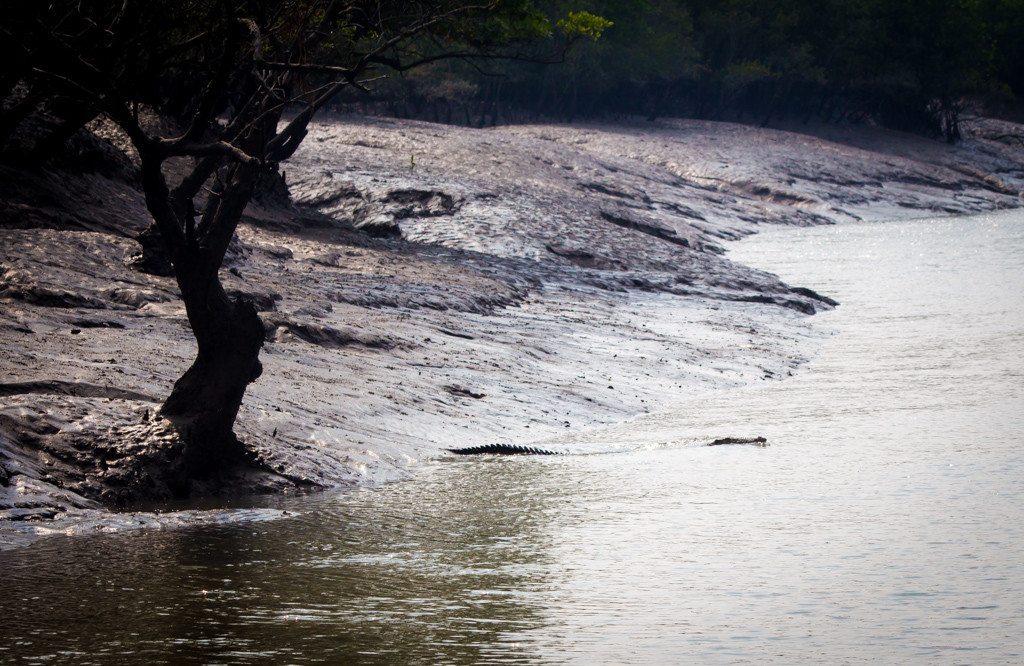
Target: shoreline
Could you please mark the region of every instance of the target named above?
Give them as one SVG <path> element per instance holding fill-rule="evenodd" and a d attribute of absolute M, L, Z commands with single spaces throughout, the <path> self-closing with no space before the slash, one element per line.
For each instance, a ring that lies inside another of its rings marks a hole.
<path fill-rule="evenodd" d="M 453 446 L 505 441 L 528 443 L 650 412 L 672 396 L 778 378 L 807 360 L 804 349 L 816 334 L 806 311 L 828 306 L 761 272 L 734 264 L 721 254 L 720 242 L 754 233 L 762 223 L 814 224 L 928 211 L 950 215 L 1022 205 L 984 178 L 964 174 L 1000 162 L 1002 187 L 1024 185 L 1024 159 L 978 140 L 953 149 L 907 135 L 884 154 L 849 145 L 855 139 L 868 146 L 894 133 L 846 130 L 845 143 L 724 123 L 674 121 L 644 126 L 529 126 L 476 130 L 385 119 L 323 120 L 284 170 L 297 208 L 253 209 L 230 265 L 233 287 L 262 301 L 268 332 L 263 378 L 249 388 L 236 431 L 278 475 L 255 475 L 237 480 L 239 491 L 283 491 L 298 483 L 324 487 L 382 483 L 408 477 L 409 466 Z M 27 508 L 40 517 L 59 507 L 86 509 L 109 489 L 141 487 L 138 464 L 167 433 L 147 417 L 157 403 L 114 396 L 109 387 L 159 399 L 190 360 L 192 341 L 168 282 L 130 271 L 123 263 L 135 243 L 121 235 L 86 230 L 60 222 L 62 206 L 37 207 L 33 214 L 50 222 L 20 229 L 4 223 L 0 314 L 6 386 L 35 382 L 37 390 L 0 396 L 0 460 L 8 480 L 0 489 L 0 514 Z M 124 231 L 145 223 L 128 189 L 111 181 L 98 184 L 118 191 Z M 82 440 L 103 441 L 110 458 L 100 466 Z M 161 345 L 162 358 L 146 357 L 147 343 Z M 927 158 L 916 164 L 903 155 L 918 149 Z M 910 177 L 890 182 L 884 178 L 898 171 Z M 950 169 L 970 156 L 967 168 Z M 79 185 L 98 185 L 89 175 Z"/>

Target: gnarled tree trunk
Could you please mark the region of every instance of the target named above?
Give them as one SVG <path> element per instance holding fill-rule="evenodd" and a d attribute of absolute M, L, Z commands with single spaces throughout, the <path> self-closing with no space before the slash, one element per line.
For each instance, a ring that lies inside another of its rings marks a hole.
<path fill-rule="evenodd" d="M 198 345 L 197 357 L 191 366 L 177 382 L 161 409 L 161 413 L 176 425 L 185 443 L 184 471 L 189 478 L 205 478 L 242 459 L 243 448 L 233 432 L 233 426 L 247 386 L 261 375 L 262 369 L 258 356 L 264 340 L 264 327 L 253 305 L 242 299 L 232 299 L 225 292 L 216 274 L 201 276 L 205 271 L 193 271 L 175 266 L 189 320 Z"/>
<path fill-rule="evenodd" d="M 232 431 L 247 385 L 258 378 L 263 370 L 258 357 L 264 341 L 264 328 L 253 304 L 242 298 L 230 298 L 218 277 L 225 252 L 252 194 L 260 170 L 255 164 L 230 164 L 215 169 L 216 161 L 199 161 L 190 175 L 172 191 L 168 189 L 160 155 L 142 154 L 142 180 L 148 206 L 173 264 L 174 273 L 198 347 L 197 359 L 176 383 L 160 412 L 175 425 L 185 445 L 182 480 L 210 478 L 243 459 L 244 448 Z M 193 203 L 195 194 L 213 176 L 213 186 L 197 224 Z"/>

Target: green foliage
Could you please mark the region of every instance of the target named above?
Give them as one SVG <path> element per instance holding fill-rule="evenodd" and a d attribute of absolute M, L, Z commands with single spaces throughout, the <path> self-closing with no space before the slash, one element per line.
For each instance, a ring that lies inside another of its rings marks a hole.
<path fill-rule="evenodd" d="M 513 105 L 525 114 L 570 118 L 600 114 L 682 115 L 737 118 L 765 122 L 783 115 L 828 119 L 869 119 L 900 128 L 947 133 L 949 123 L 971 100 L 986 99 L 1009 107 L 1024 94 L 1024 0 L 629 0 L 431 0 L 427 2 L 355 0 L 328 26 L 329 39 L 314 53 L 290 54 L 311 63 L 347 68 L 417 16 L 445 17 L 383 52 L 366 72 L 374 91 L 398 113 L 423 114 L 426 106 L 439 105 L 465 123 L 514 119 Z M 209 66 L 242 30 L 238 17 L 254 22 L 275 39 L 262 39 L 261 56 L 268 60 L 337 4 L 324 0 L 152 0 L 145 3 L 78 3 L 68 0 L 26 4 L 5 18 L 10 29 L 0 44 L 9 72 L 19 72 L 19 54 L 7 52 L 28 30 L 18 29 L 17 12 L 43 14 L 50 5 L 91 7 L 95 25 L 105 25 L 107 14 L 133 10 L 142 33 L 122 44 L 111 43 L 105 57 L 120 58 L 114 75 L 148 104 L 169 88 L 152 75 L 156 55 L 194 37 L 201 25 L 211 37 L 182 54 L 183 66 L 172 89 L 189 89 L 196 61 Z M 464 54 L 465 58 L 433 62 L 440 54 Z M 316 76 L 306 78 L 311 86 L 320 85 Z"/>
<path fill-rule="evenodd" d="M 764 81 L 772 78 L 772 73 L 769 67 L 760 61 L 744 61 L 732 64 L 724 68 L 722 76 L 723 82 L 726 88 L 736 90 L 758 82 Z"/>
<path fill-rule="evenodd" d="M 584 37 L 561 65 L 542 69 L 520 64 L 487 73 L 503 77 L 501 84 L 471 72 L 464 73 L 492 107 L 502 96 L 537 113 L 572 118 L 580 114 L 635 113 L 749 118 L 765 122 L 782 115 L 817 116 L 827 120 L 869 118 L 898 128 L 941 133 L 953 139 L 948 123 L 969 101 L 984 98 L 1005 101 L 1024 95 L 1024 0 L 710 0 L 536 0 L 535 9 L 549 17 L 563 37 Z"/>
<path fill-rule="evenodd" d="M 557 26 L 568 38 L 581 37 L 588 38 L 593 41 L 597 41 L 606 30 L 615 24 L 611 21 L 586 11 L 570 11 L 566 17 L 557 21 Z"/>

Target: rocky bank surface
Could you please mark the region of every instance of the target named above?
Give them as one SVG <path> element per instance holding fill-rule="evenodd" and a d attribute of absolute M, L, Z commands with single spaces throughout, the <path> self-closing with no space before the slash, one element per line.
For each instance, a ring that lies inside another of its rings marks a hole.
<path fill-rule="evenodd" d="M 960 214 L 1022 205 L 1024 150 L 1008 135 L 1024 133 L 1020 127 L 986 120 L 957 147 L 874 128 L 801 127 L 789 132 L 698 120 L 611 126 L 520 126 L 478 130 L 388 119 L 349 118 L 320 121 L 284 171 L 293 201 L 252 205 L 223 273 L 227 286 L 256 300 L 267 328 L 263 376 L 249 388 L 236 430 L 262 465 L 227 481 L 233 491 L 267 491 L 385 481 L 405 477 L 417 461 L 441 455 L 444 449 L 502 442 L 529 444 L 566 432 L 670 406 L 686 393 L 784 377 L 814 353 L 810 314 L 832 305 L 825 297 L 728 260 L 723 245 L 766 224 L 811 225 L 850 220 Z M 0 518 L 23 520 L 81 515 L 101 506 L 134 506 L 169 496 L 156 471 L 177 453 L 175 433 L 155 412 L 191 359 L 195 347 L 172 279 L 142 273 L 133 266 L 138 234 L 149 224 L 130 157 L 94 140 L 93 150 L 107 155 L 88 171 L 0 167 Z"/>

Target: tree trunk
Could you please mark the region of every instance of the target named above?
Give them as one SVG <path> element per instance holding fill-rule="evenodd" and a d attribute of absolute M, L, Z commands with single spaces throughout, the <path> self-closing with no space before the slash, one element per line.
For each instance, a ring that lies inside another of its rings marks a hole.
<path fill-rule="evenodd" d="M 205 271 L 176 267 L 189 321 L 198 343 L 198 354 L 193 364 L 177 382 L 160 412 L 175 424 L 185 442 L 184 472 L 187 478 L 206 478 L 242 459 L 243 447 L 233 433 L 233 426 L 247 386 L 261 375 L 262 369 L 258 356 L 264 341 L 264 327 L 253 305 L 241 299 L 231 299 L 225 292 L 215 271 L 204 278 Z"/>
<path fill-rule="evenodd" d="M 174 273 L 199 350 L 194 363 L 176 383 L 160 412 L 174 424 L 184 444 L 184 459 L 178 472 L 186 495 L 188 480 L 215 477 L 220 471 L 242 460 L 243 448 L 232 429 L 247 386 L 263 372 L 258 356 L 264 341 L 264 328 L 254 306 L 245 300 L 229 298 L 220 281 L 219 270 L 225 253 L 247 203 L 251 199 L 259 171 L 253 164 L 226 165 L 220 169 L 198 226 L 191 199 L 212 174 L 214 162 L 200 161 L 173 193 L 169 192 L 162 170 L 163 157 L 141 150 L 141 172 L 147 205 L 159 229 L 159 235 L 173 261 Z"/>

